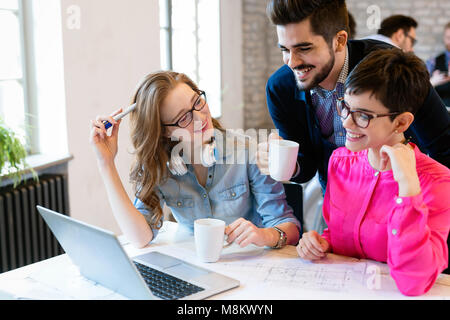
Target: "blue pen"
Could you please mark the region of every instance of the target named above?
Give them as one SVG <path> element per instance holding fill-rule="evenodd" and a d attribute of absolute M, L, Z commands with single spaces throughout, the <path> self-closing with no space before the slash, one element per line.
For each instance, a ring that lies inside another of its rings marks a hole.
<path fill-rule="evenodd" d="M 136 108 L 136 104 L 132 104 L 134 105 L 129 106 L 126 110 L 119 114 L 118 114 L 112 118 L 116 121 L 117 121 L 121 119 Z M 103 122 L 104 126 L 105 124 L 105 129 L 107 129 L 111 127 L 112 125 L 109 121 L 105 120 Z"/>

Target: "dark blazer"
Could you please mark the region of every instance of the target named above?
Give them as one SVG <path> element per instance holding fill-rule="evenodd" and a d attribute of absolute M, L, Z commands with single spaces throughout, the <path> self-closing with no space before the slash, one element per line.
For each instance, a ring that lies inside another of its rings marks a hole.
<path fill-rule="evenodd" d="M 328 142 L 321 134 L 318 120 L 311 102 L 311 96 L 309 91 L 300 91 L 297 86 L 294 74 L 288 66 L 284 65 L 269 78 L 266 88 L 266 95 L 269 112 L 276 127 L 279 131 L 281 137 L 298 142 L 299 146 L 298 161 L 300 165 L 300 174 L 292 180 L 301 183 L 306 182 L 313 178 L 317 171 L 319 172 L 319 179 L 323 189 L 325 191 L 327 177 L 328 161 L 333 151 L 336 147 Z M 416 114 L 414 122 L 404 135 L 412 137 L 412 141 L 425 153 L 446 166 L 450 168 L 450 117 L 442 101 L 430 84 L 430 91 L 423 105 Z M 349 62 L 349 74 L 356 65 L 371 51 L 382 48 L 391 48 L 388 44 L 375 40 L 350 40 L 348 44 Z"/>

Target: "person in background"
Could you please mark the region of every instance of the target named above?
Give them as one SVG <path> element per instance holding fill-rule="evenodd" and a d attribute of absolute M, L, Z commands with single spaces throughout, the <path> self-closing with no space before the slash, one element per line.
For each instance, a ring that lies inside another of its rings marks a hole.
<path fill-rule="evenodd" d="M 287 244 L 296 244 L 299 238 L 300 224 L 287 204 L 282 184 L 265 175 L 261 175 L 255 162 L 250 160 L 247 144 L 230 136 L 231 141 L 236 141 L 237 155 L 231 150 L 213 146 L 216 138 L 224 132 L 219 122 L 211 117 L 205 94 L 185 74 L 167 71 L 151 73 L 144 78 L 133 97 L 132 103 L 136 103 L 136 109 L 130 113 L 131 140 L 134 148 L 135 161 L 130 174 L 136 197 L 133 203 L 125 191 L 115 165 L 115 159 L 118 147 L 118 133 L 120 122 L 111 118 L 122 111 L 118 110 L 111 116 L 100 116 L 91 123 L 90 142 L 96 154 L 98 167 L 103 179 L 113 214 L 122 231 L 135 247 L 144 247 L 156 237 L 163 221 L 162 205 L 167 204 L 177 222 L 193 231 L 194 221 L 200 218 L 217 218 L 225 221 L 227 225 L 225 232 L 229 243 L 234 242 L 244 247 L 250 244 L 280 248 Z M 109 121 L 113 126 L 111 133 L 107 134 L 103 121 Z M 213 153 L 215 160 L 207 159 Z"/>
<path fill-rule="evenodd" d="M 390 44 L 401 49 L 405 52 L 413 52 L 413 47 L 417 42 L 416 35 L 416 31 L 418 24 L 416 20 L 411 17 L 402 15 L 394 15 L 384 19 L 381 23 L 380 28 L 377 34 L 366 37 L 363 39 L 369 39 L 382 41 Z"/>
<path fill-rule="evenodd" d="M 399 290 L 406 295 L 422 295 L 432 287 L 438 276 L 448 265 L 448 253 L 447 242 L 450 226 L 450 170 L 421 152 L 415 144 L 409 143 L 404 134 L 414 119 L 414 115 L 420 108 L 428 93 L 430 85 L 425 64 L 412 53 L 405 53 L 398 49 L 387 49 L 373 52 L 355 67 L 347 79 L 345 98 L 339 101 L 338 112 L 347 131 L 345 146 L 335 150 L 331 156 L 328 171 L 328 180 L 323 207 L 323 215 L 328 227 L 320 236 L 315 230 L 304 233 L 296 249 L 302 259 L 314 260 L 323 258 L 328 252 L 387 263 Z"/>
<path fill-rule="evenodd" d="M 435 88 L 437 92 L 448 108 L 450 105 L 450 22 L 445 25 L 443 39 L 445 47 L 445 51 L 438 55 L 437 57 L 430 59 L 426 62 L 427 68 L 431 77 L 430 80 L 432 84 Z"/>

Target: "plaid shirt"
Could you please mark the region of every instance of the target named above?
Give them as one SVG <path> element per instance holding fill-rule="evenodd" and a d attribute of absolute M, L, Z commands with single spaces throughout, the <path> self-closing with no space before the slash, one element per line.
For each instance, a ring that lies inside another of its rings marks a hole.
<path fill-rule="evenodd" d="M 338 147 L 345 146 L 345 135 L 346 133 L 341 120 L 336 111 L 336 107 L 337 99 L 343 97 L 345 92 L 345 82 L 349 72 L 348 49 L 346 49 L 346 54 L 344 64 L 339 75 L 335 89 L 330 91 L 318 86 L 310 90 L 313 107 L 315 108 L 317 116 L 323 137 Z"/>

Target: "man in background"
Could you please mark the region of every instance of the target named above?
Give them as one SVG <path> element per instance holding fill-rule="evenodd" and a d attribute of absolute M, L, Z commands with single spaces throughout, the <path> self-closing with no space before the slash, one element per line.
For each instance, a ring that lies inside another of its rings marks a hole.
<path fill-rule="evenodd" d="M 417 41 L 416 38 L 416 30 L 418 26 L 417 21 L 410 17 L 402 15 L 394 15 L 384 19 L 381 23 L 380 28 L 377 34 L 369 36 L 363 39 L 370 39 L 382 41 L 388 43 L 401 49 L 405 52 L 413 52 L 413 48 Z"/>
<path fill-rule="evenodd" d="M 427 61 L 426 64 L 431 77 L 430 80 L 432 84 L 441 98 L 444 102 L 447 107 L 450 107 L 450 76 L 449 72 L 450 58 L 450 22 L 445 25 L 443 39 L 445 47 L 445 51 L 440 54 L 436 57 Z"/>

